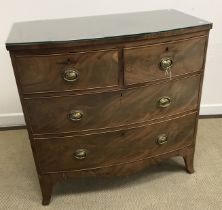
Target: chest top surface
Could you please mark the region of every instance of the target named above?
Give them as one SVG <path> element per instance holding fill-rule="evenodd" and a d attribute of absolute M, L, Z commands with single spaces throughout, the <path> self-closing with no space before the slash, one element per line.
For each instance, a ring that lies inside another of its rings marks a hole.
<path fill-rule="evenodd" d="M 7 48 L 10 49 L 10 46 L 45 43 L 52 43 L 74 41 L 89 40 L 122 37 L 128 37 L 138 35 L 145 35 L 162 32 L 168 32 L 174 30 L 186 29 L 196 27 L 212 28 L 212 24 L 206 21 L 183 13 L 175 10 L 155 10 L 157 11 L 141 12 L 119 14 L 103 15 L 88 17 L 68 18 L 64 19 L 44 20 L 14 23 L 6 43 Z"/>

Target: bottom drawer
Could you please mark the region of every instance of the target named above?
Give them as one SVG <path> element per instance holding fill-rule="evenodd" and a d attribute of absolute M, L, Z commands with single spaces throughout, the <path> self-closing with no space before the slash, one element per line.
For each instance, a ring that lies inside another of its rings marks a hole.
<path fill-rule="evenodd" d="M 183 147 L 192 144 L 194 133 L 196 113 L 192 113 L 180 117 L 148 125 L 144 125 L 139 127 L 118 131 L 78 136 L 46 139 L 35 139 L 36 150 L 41 172 L 43 173 L 60 171 L 77 170 L 107 166 L 142 159 L 151 156 L 172 151 Z"/>

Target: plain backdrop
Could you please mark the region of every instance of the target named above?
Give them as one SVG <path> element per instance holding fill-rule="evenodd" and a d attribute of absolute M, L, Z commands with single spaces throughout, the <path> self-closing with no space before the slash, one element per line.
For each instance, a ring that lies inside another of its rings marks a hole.
<path fill-rule="evenodd" d="M 138 0 L 134 1 L 126 0 L 64 0 L 60 1 L 52 0 L 22 0 L 16 1 L 8 0 L 6 1 L 0 0 L 0 126 L 22 125 L 24 122 L 22 110 L 13 73 L 9 55 L 5 47 L 5 42 L 11 27 L 14 22 L 34 20 L 72 17 L 98 15 L 116 13 L 125 13 L 139 11 L 144 11 L 162 9 L 176 9 L 201 18 L 213 22 L 213 30 L 211 30 L 208 51 L 205 76 L 202 95 L 201 108 L 201 114 L 222 114 L 222 30 L 222 1 L 218 0 L 188 0 L 184 1 L 172 0 L 163 1 L 153 0 Z"/>

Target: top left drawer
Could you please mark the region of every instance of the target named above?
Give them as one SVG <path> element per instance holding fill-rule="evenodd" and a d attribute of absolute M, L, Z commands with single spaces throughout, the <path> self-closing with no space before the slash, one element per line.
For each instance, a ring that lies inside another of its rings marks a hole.
<path fill-rule="evenodd" d="M 99 50 L 101 51 L 96 51 L 72 53 L 63 54 L 41 55 L 28 55 L 22 56 L 18 55 L 15 57 L 16 67 L 16 71 L 19 82 L 20 82 L 23 93 L 26 94 L 46 92 L 58 92 L 74 90 L 83 90 L 97 88 L 113 87 L 118 85 L 119 66 L 118 63 L 118 50 Z"/>

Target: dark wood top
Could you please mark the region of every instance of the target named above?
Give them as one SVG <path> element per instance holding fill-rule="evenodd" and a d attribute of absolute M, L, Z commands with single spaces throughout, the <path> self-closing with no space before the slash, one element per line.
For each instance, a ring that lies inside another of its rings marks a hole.
<path fill-rule="evenodd" d="M 13 46 L 36 44 L 46 44 L 71 41 L 78 41 L 99 39 L 121 37 L 128 37 L 134 35 L 141 35 L 175 30 L 196 27 L 212 28 L 212 24 L 206 21 L 183 13 L 175 10 L 156 10 L 158 11 L 141 12 L 121 14 L 102 15 L 98 16 L 73 18 L 49 20 L 44 20 L 25 22 L 14 23 L 6 43 L 8 49 Z"/>

